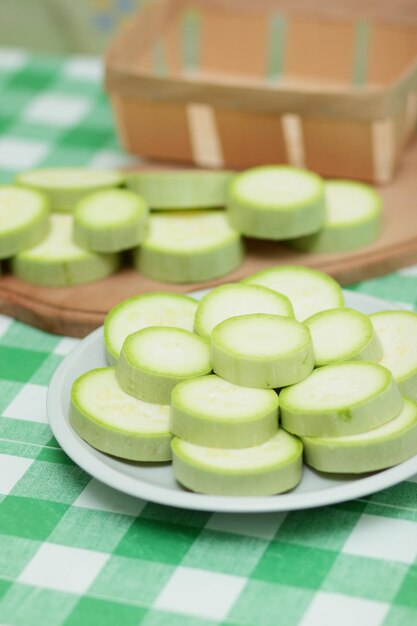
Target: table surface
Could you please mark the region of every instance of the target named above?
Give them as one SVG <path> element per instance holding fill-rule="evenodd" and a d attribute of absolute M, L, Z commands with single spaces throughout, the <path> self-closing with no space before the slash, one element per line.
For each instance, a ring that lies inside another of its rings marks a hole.
<path fill-rule="evenodd" d="M 413 626 L 417 624 L 417 478 L 362 499 L 313 510 L 276 514 L 242 515 L 210 514 L 166 507 L 125 496 L 99 483 L 73 464 L 53 438 L 47 422 L 45 402 L 48 383 L 54 371 L 78 340 L 50 335 L 0 315 L 0 623 L 10 626 L 217 626 Z M 77 57 L 66 59 L 33 57 L 19 51 L 0 50 L 0 182 L 9 182 L 20 169 L 55 165 L 124 166 L 136 161 L 118 147 L 106 98 L 100 89 L 101 69 L 97 60 Z M 417 306 L 417 267 L 351 286 L 358 291 L 393 300 L 411 309 Z"/>

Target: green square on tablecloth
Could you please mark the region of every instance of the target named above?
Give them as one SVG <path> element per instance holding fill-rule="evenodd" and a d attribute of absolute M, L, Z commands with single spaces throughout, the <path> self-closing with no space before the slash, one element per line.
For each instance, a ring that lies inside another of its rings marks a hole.
<path fill-rule="evenodd" d="M 197 528 L 144 519 L 139 516 L 124 536 L 115 550 L 115 554 L 129 557 L 166 563 L 179 564 L 201 530 Z"/>
<path fill-rule="evenodd" d="M 11 587 L 12 583 L 10 580 L 5 580 L 0 578 L 0 603 L 3 596 L 4 596 L 10 587 Z"/>
<path fill-rule="evenodd" d="M 51 463 L 58 463 L 63 465 L 67 465 L 74 466 L 75 464 L 72 460 L 61 448 L 53 447 L 52 449 L 48 447 L 44 447 L 40 452 L 37 458 L 38 461 L 45 461 Z"/>
<path fill-rule="evenodd" d="M 258 563 L 268 545 L 268 541 L 256 537 L 213 531 L 205 528 L 196 539 L 185 556 L 181 564 L 190 567 L 243 576 L 248 576 Z"/>
<path fill-rule="evenodd" d="M 42 364 L 48 355 L 43 352 L 37 352 L 29 350 L 13 348 L 1 345 L 0 348 L 0 377 L 4 380 L 10 380 L 18 382 L 27 382 L 35 372 Z"/>
<path fill-rule="evenodd" d="M 392 601 L 409 567 L 401 563 L 344 554 L 340 554 L 337 558 L 322 585 L 322 590 L 336 593 L 365 598 L 372 600 L 386 602 Z"/>
<path fill-rule="evenodd" d="M 49 385 L 51 379 L 57 368 L 61 363 L 64 357 L 60 355 L 50 354 L 36 371 L 32 377 L 29 381 L 30 383 L 42 385 L 46 386 Z"/>
<path fill-rule="evenodd" d="M 141 518 L 146 519 L 152 519 L 163 522 L 188 526 L 193 526 L 201 528 L 205 525 L 211 516 L 211 514 L 203 511 L 188 510 L 186 509 L 166 506 L 151 502 L 148 502 L 141 511 Z"/>
<path fill-rule="evenodd" d="M 62 134 L 62 127 L 45 124 L 35 123 L 19 119 L 10 129 L 8 134 L 16 138 L 41 140 L 50 143 L 56 142 Z"/>
<path fill-rule="evenodd" d="M 59 60 L 51 57 L 50 59 L 45 58 L 39 61 L 38 59 L 33 59 L 19 71 L 10 78 L 9 87 L 16 89 L 22 88 L 25 89 L 31 89 L 35 91 L 39 91 L 43 90 L 47 87 L 54 81 L 59 69 Z"/>
<path fill-rule="evenodd" d="M 65 504 L 43 500 L 39 500 L 34 497 L 20 497 L 12 495 L 7 495 L 0 504 L 0 533 L 18 537 L 24 537 L 35 540 L 44 540 L 48 537 L 68 508 Z"/>
<path fill-rule="evenodd" d="M 51 437 L 51 432 L 48 425 L 43 423 L 4 417 L 0 417 L 0 438 L 2 438 L 17 442 L 38 444 L 39 445 L 46 445 Z"/>
<path fill-rule="evenodd" d="M 87 597 L 82 597 L 65 622 L 64 626 L 138 626 L 147 610 L 142 608 L 114 602 L 102 599 L 98 599 Z"/>
<path fill-rule="evenodd" d="M 69 465 L 61 463 L 52 463 L 37 460 L 33 463 L 25 474 L 16 485 L 12 491 L 13 495 L 23 496 L 63 503 L 71 504 L 79 495 L 91 479 L 82 469 L 75 465 Z M 53 449 L 50 453 L 57 453 Z"/>
<path fill-rule="evenodd" d="M 314 594 L 311 590 L 259 581 L 249 580 L 230 612 L 224 624 L 235 623 L 244 626 L 296 626 L 312 599 Z"/>
<path fill-rule="evenodd" d="M 417 607 L 417 564 L 410 566 L 407 574 L 404 579 L 398 592 L 394 599 L 394 604 L 398 604 L 410 607 L 416 609 Z M 417 615 L 416 617 L 416 624 L 417 622 Z"/>
<path fill-rule="evenodd" d="M 44 159 L 43 159 L 39 165 L 41 167 L 55 167 L 86 166 L 93 156 L 96 149 L 90 147 L 82 146 L 77 147 L 61 145 L 59 141 L 57 143 L 52 145 L 50 151 Z"/>
<path fill-rule="evenodd" d="M 18 321 L 14 320 L 1 338 L 1 344 L 5 346 L 14 347 L 21 349 L 23 345 L 25 349 L 38 352 L 47 353 L 51 352 L 56 346 L 60 342 L 61 338 L 55 335 L 52 335 L 39 329 L 29 326 Z"/>
<path fill-rule="evenodd" d="M 397 606 L 393 605 L 390 609 L 383 622 L 381 626 L 414 626 L 417 622 L 416 613 L 415 609 L 411 609 L 407 607 L 403 606 Z"/>
<path fill-rule="evenodd" d="M 39 453 L 40 448 L 38 444 L 34 444 L 23 442 L 19 442 L 7 440 L 0 439 L 0 454 L 5 454 L 30 459 L 36 459 Z"/>
<path fill-rule="evenodd" d="M 90 149 L 99 149 L 113 140 L 114 131 L 111 127 L 101 128 L 92 127 L 84 121 L 83 123 L 70 129 L 60 138 L 60 147 L 87 147 Z"/>
<path fill-rule="evenodd" d="M 1 93 L 1 112 L 3 119 L 8 118 L 11 126 L 11 123 L 19 119 L 19 117 L 23 111 L 30 103 L 33 97 L 33 91 L 27 88 L 11 88 L 9 84 L 6 89 Z M 11 133 L 7 132 L 8 137 L 14 137 Z"/>
<path fill-rule="evenodd" d="M 112 556 L 102 569 L 89 590 L 94 594 L 113 598 L 119 601 L 124 601 L 147 605 L 151 605 L 175 570 L 175 566 L 125 557 Z"/>
<path fill-rule="evenodd" d="M 12 626 L 63 626 L 65 620 L 78 600 L 77 595 L 15 583 L 7 591 L 0 602 L 0 623 L 9 624 Z"/>
<path fill-rule="evenodd" d="M 393 517 L 402 517 L 405 511 L 411 511 L 417 514 L 417 482 L 405 481 L 368 497 L 368 505 L 366 509 L 367 514 L 369 511 L 369 505 L 373 504 L 382 505 L 388 505 L 392 510 L 390 516 Z"/>
<path fill-rule="evenodd" d="M 275 541 L 270 544 L 252 574 L 252 578 L 288 585 L 314 589 L 318 589 L 331 568 L 337 556 L 337 552 Z"/>
<path fill-rule="evenodd" d="M 31 559 L 42 543 L 31 539 L 0 534 L 0 577 L 17 577 Z"/>

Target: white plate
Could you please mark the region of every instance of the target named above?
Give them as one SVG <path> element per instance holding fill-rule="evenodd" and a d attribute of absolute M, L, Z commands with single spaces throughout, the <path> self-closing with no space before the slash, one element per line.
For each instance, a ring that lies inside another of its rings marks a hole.
<path fill-rule="evenodd" d="M 71 385 L 76 378 L 90 369 L 106 366 L 103 337 L 103 329 L 99 328 L 83 340 L 62 362 L 51 381 L 48 392 L 47 405 L 49 420 L 54 436 L 71 459 L 86 471 L 100 481 L 122 492 L 158 503 L 191 509 L 224 512 L 258 512 L 295 510 L 332 504 L 364 496 L 399 483 L 417 473 L 417 456 L 392 468 L 362 477 L 325 475 L 304 467 L 302 480 L 297 488 L 286 494 L 264 497 L 238 497 L 210 496 L 188 492 L 175 481 L 170 464 L 143 464 L 119 460 L 98 451 L 82 440 L 71 428 L 68 418 Z M 347 305 L 367 314 L 398 307 L 386 301 L 351 292 L 345 292 Z M 206 292 L 196 292 L 194 297 L 200 297 Z"/>

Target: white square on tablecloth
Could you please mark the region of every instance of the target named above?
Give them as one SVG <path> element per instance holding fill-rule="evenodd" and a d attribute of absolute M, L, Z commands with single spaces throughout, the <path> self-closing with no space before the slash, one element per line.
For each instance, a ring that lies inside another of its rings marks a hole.
<path fill-rule="evenodd" d="M 381 626 L 384 618 L 390 607 L 385 603 L 359 598 L 348 597 L 340 594 L 324 592 L 319 591 L 315 596 L 299 625 L 301 626 Z"/>
<path fill-rule="evenodd" d="M 113 489 L 94 479 L 92 479 L 80 494 L 73 504 L 75 506 L 128 515 L 137 516 L 145 506 L 146 502 L 140 499 L 129 496 Z"/>
<path fill-rule="evenodd" d="M 221 620 L 225 618 L 247 582 L 246 578 L 179 566 L 176 570 L 156 600 L 154 606 L 159 609 L 181 613 L 205 618 Z"/>
<path fill-rule="evenodd" d="M 140 164 L 144 160 L 139 157 L 132 156 L 121 151 L 107 149 L 103 149 L 96 152 L 90 161 L 89 166 L 96 169 L 117 168 L 133 166 L 136 164 Z"/>
<path fill-rule="evenodd" d="M 49 149 L 49 143 L 38 140 L 32 140 L 14 137 L 4 136 L 0 138 L 0 167 L 10 170 L 17 171 L 31 168 L 37 166 L 46 155 Z"/>
<path fill-rule="evenodd" d="M 73 593 L 85 593 L 99 573 L 109 558 L 109 554 L 83 549 L 53 544 L 44 542 L 32 559 L 18 577 L 18 582 Z"/>
<path fill-rule="evenodd" d="M 102 81 L 103 71 L 103 64 L 100 58 L 84 56 L 74 56 L 66 62 L 63 68 L 63 74 L 66 78 L 89 82 L 91 81 L 98 82 Z"/>
<path fill-rule="evenodd" d="M 53 353 L 57 355 L 65 356 L 71 352 L 80 342 L 80 340 L 72 337 L 63 337 L 59 342 L 54 348 Z"/>
<path fill-rule="evenodd" d="M 27 53 L 22 50 L 9 48 L 11 49 L 4 49 L 0 50 L 0 68 L 5 71 L 14 71 L 18 70 L 26 64 L 28 57 Z"/>
<path fill-rule="evenodd" d="M 49 126 L 70 127 L 79 122 L 88 112 L 92 105 L 91 99 L 87 97 L 62 94 L 51 92 L 45 92 L 32 99 L 23 114 L 23 118 L 29 122 L 43 123 Z"/>
<path fill-rule="evenodd" d="M 268 540 L 273 538 L 286 516 L 286 513 L 242 514 L 237 515 L 221 513 L 214 513 L 209 519 L 205 527 L 207 529 L 250 536 Z"/>
<path fill-rule="evenodd" d="M 0 337 L 3 336 L 8 329 L 11 324 L 12 324 L 13 320 L 12 318 L 7 316 L 3 315 L 0 314 Z"/>
<path fill-rule="evenodd" d="M 12 490 L 16 484 L 22 477 L 33 463 L 33 459 L 21 458 L 21 457 L 4 454 L 0 454 L 0 495 L 8 495 Z"/>
<path fill-rule="evenodd" d="M 349 536 L 341 551 L 345 553 L 383 560 L 400 562 L 410 564 L 417 558 L 417 535 L 415 523 L 406 520 L 363 514 Z"/>
<path fill-rule="evenodd" d="M 27 383 L 15 397 L 5 410 L 3 415 L 6 417 L 38 422 L 47 423 L 46 401 L 47 393 L 47 387 L 39 385 Z"/>

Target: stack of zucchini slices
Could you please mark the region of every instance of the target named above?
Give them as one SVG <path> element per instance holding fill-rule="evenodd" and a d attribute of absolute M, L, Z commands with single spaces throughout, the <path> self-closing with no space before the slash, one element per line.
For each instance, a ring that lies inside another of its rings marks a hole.
<path fill-rule="evenodd" d="M 121 303 L 108 313 L 104 327 L 104 340 L 109 366 L 88 372 L 74 382 L 71 397 L 70 422 L 78 434 L 92 446 L 104 452 L 132 461 L 160 463 L 172 460 L 175 479 L 186 488 L 200 493 L 238 496 L 276 495 L 294 488 L 302 478 L 303 460 L 317 471 L 345 474 L 371 472 L 398 464 L 417 453 L 417 314 L 401 311 L 389 311 L 368 316 L 344 306 L 342 289 L 330 276 L 302 266 L 278 266 L 252 276 L 244 281 L 214 288 L 198 302 L 191 297 L 169 293 L 142 294 Z"/>

